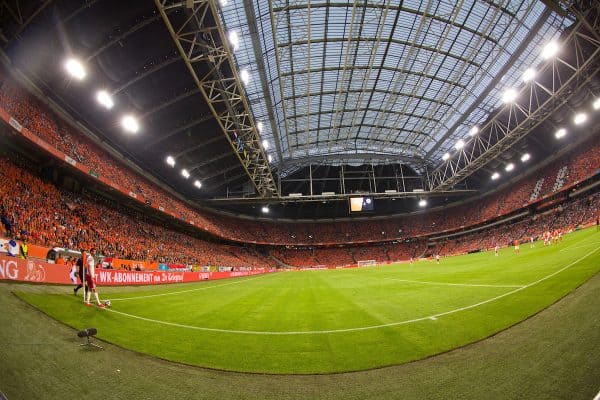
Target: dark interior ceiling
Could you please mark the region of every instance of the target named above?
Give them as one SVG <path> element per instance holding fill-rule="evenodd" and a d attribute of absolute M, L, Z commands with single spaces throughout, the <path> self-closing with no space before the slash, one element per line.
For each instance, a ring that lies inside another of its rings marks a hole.
<path fill-rule="evenodd" d="M 282 2 L 248 1 L 230 2 L 220 15 L 227 29 L 240 31 L 245 43 L 234 56 L 238 65 L 256 65 L 254 81 L 245 88 L 255 118 L 265 120 L 264 138 L 274 144 L 269 151 L 274 159 L 272 167 L 281 183 L 281 194 L 341 192 L 340 173 L 347 178 L 345 193 L 422 189 L 425 167 L 436 167 L 441 157 L 475 123 L 483 123 L 496 109 L 501 88 L 520 79 L 517 73 L 534 61 L 540 44 L 572 23 L 538 1 L 464 2 L 459 10 L 441 1 L 434 10 L 425 2 L 362 2 L 364 18 L 349 20 L 353 6 L 320 1 L 314 11 L 301 2 L 291 9 Z M 11 2 L 13 13 L 3 6 L 1 15 L 3 50 L 14 66 L 23 72 L 45 93 L 92 132 L 168 186 L 193 201 L 249 194 L 253 185 L 191 77 L 153 1 L 86 0 L 16 1 Z M 490 190 L 490 173 L 525 152 L 530 152 L 535 163 L 561 148 L 551 137 L 563 116 L 557 114 L 507 152 L 464 181 L 464 189 Z M 347 203 L 336 201 L 319 201 L 308 203 L 281 203 L 277 216 L 299 218 L 347 216 Z M 343 61 L 343 41 L 367 44 L 374 57 L 384 50 L 387 58 L 363 68 L 360 51 Z M 295 58 L 307 55 L 293 46 L 311 47 L 311 39 L 299 40 L 293 30 L 310 37 L 323 51 L 314 53 L 320 73 L 306 79 L 306 65 Z M 63 61 L 71 54 L 85 62 L 88 76 L 83 82 L 72 81 L 64 72 Z M 380 212 L 389 213 L 415 210 L 417 198 L 381 200 Z M 118 121 L 126 112 L 138 117 L 141 128 L 137 134 L 125 134 Z M 96 90 L 104 88 L 114 95 L 115 107 L 109 111 L 99 106 L 94 97 Z M 341 112 L 324 104 L 328 101 L 339 102 L 326 86 L 332 78 L 337 82 L 333 91 L 347 92 Z M 260 204 L 230 204 L 218 206 L 233 212 L 260 214 Z M 300 30 L 297 22 L 313 11 L 313 33 Z M 394 53 L 414 58 L 410 70 L 399 68 L 401 60 L 394 61 Z M 383 98 L 379 84 L 405 78 L 406 84 L 396 89 L 389 85 Z M 466 46 L 475 36 L 489 43 L 469 52 Z M 438 64 L 437 71 L 429 71 L 424 82 L 420 62 Z M 385 13 L 386 23 L 367 18 L 369 9 Z M 396 107 L 415 107 L 407 118 L 391 123 L 401 113 Z M 172 18 L 186 18 L 185 9 L 171 8 Z M 284 12 L 288 22 L 282 25 L 269 20 Z M 292 83 L 292 89 L 307 95 L 286 96 L 285 87 Z M 456 73 L 473 67 L 469 82 Z M 168 166 L 164 160 L 171 154 L 177 161 L 176 169 Z M 333 112 L 341 119 L 337 127 L 325 115 Z M 192 174 L 188 181 L 179 172 L 184 165 Z M 452 202 L 455 197 L 441 197 L 432 203 Z M 358 72 L 368 67 L 376 79 Z M 203 183 L 200 191 L 191 184 L 196 178 Z M 291 52 L 287 58 L 278 52 L 282 47 Z M 345 112 L 359 125 L 346 123 Z M 412 20 L 412 26 L 402 26 L 404 17 Z M 335 56 L 338 64 L 324 68 Z M 265 60 L 257 62 L 256 48 Z M 320 104 L 312 111 L 306 102 Z M 452 31 L 452 42 L 443 40 Z M 378 29 L 380 23 L 393 28 Z M 361 85 L 355 90 L 352 78 Z M 312 171 L 313 184 L 307 179 Z M 225 66 L 223 74 L 232 74 Z M 371 100 L 363 108 L 365 97 Z M 379 127 L 377 118 L 386 123 Z M 268 111 L 263 100 L 272 106 Z M 372 176 L 382 177 L 373 183 Z"/>

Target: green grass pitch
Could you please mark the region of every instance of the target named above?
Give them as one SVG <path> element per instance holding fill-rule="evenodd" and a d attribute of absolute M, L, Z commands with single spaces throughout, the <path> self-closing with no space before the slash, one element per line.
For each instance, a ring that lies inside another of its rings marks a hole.
<path fill-rule="evenodd" d="M 594 228 L 567 235 L 561 244 L 545 247 L 538 241 L 532 250 L 528 244 L 521 245 L 521 254 L 515 254 L 512 248 L 502 249 L 498 258 L 491 252 L 446 258 L 439 263 L 424 261 L 414 263 L 356 269 L 283 272 L 245 278 L 159 287 L 99 288 L 101 297 L 112 301 L 112 310 L 83 307 L 80 297 L 73 296 L 70 288 L 65 288 L 65 294 L 18 293 L 20 297 L 49 315 L 77 329 L 93 326 L 98 328 L 99 338 L 130 349 L 169 360 L 223 370 L 283 374 L 329 373 L 362 370 L 403 363 L 437 354 L 482 339 L 519 322 L 560 299 L 600 270 L 600 235 Z"/>

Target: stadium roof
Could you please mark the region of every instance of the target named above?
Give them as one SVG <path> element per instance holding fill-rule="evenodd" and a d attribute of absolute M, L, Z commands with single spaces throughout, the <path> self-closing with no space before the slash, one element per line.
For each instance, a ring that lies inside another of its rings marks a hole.
<path fill-rule="evenodd" d="M 518 84 L 525 69 L 539 64 L 542 46 L 572 26 L 574 20 L 552 1 L 512 0 L 417 1 L 377 0 L 361 1 L 307 0 L 183 1 L 29 1 L 14 1 L 18 9 L 0 15 L 2 50 L 9 62 L 78 122 L 139 166 L 193 202 L 229 196 L 249 196 L 253 191 L 253 180 L 243 157 L 269 159 L 268 173 L 278 180 L 282 195 L 307 190 L 300 181 L 320 177 L 318 192 L 340 191 L 338 177 L 348 173 L 364 178 L 355 190 L 372 191 L 370 177 L 379 192 L 397 184 L 399 176 L 418 179 L 442 163 L 442 157 L 475 126 L 484 123 L 499 109 L 503 90 Z M 199 17 L 189 11 L 201 3 L 209 4 L 215 14 L 198 21 L 207 25 L 196 27 L 194 43 L 216 38 L 215 44 L 231 51 L 232 64 L 222 63 L 217 75 L 225 82 L 242 78 L 242 70 L 248 71 L 248 82 L 240 86 L 261 145 L 257 154 L 234 133 L 224 131 L 221 118 L 233 109 L 211 104 L 193 75 L 204 77 L 215 72 L 214 63 L 192 62 L 177 43 L 188 39 L 175 26 Z M 72 54 L 84 62 L 89 75 L 80 83 L 66 77 L 63 61 Z M 514 151 L 553 151 L 540 136 L 518 143 Z M 138 118 L 140 129 L 136 135 L 127 134 L 118 124 L 121 117 L 128 113 Z M 98 89 L 106 89 L 116 102 L 112 110 L 101 109 L 93 96 Z M 384 184 L 376 182 L 375 175 L 397 177 Z M 210 24 L 219 26 L 219 35 L 211 36 Z M 182 178 L 181 168 L 188 170 L 191 179 Z M 239 44 L 231 43 L 231 31 L 237 35 Z M 203 184 L 200 190 L 192 184 L 197 180 Z"/>
<path fill-rule="evenodd" d="M 380 163 L 401 158 L 420 170 L 424 164 L 436 165 L 447 150 L 473 126 L 483 122 L 499 104 L 502 90 L 518 82 L 523 71 L 539 61 L 540 48 L 563 30 L 569 21 L 553 13 L 540 1 L 398 1 L 386 0 L 364 1 L 330 1 L 255 0 L 251 2 L 231 2 L 220 9 L 228 31 L 236 31 L 242 42 L 234 55 L 238 65 L 249 70 L 253 78 L 246 88 L 255 118 L 266 123 L 261 135 L 272 144 L 270 153 L 284 174 L 312 161 L 314 156 L 326 156 L 324 162 Z"/>

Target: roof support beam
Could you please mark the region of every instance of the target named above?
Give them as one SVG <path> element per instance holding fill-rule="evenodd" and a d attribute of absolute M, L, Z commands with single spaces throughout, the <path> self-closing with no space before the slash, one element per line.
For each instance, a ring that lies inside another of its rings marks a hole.
<path fill-rule="evenodd" d="M 192 89 L 165 101 L 161 102 L 161 103 L 151 109 L 147 110 L 145 113 L 140 116 L 140 119 L 144 119 L 149 116 L 153 115 L 153 114 L 166 108 L 178 102 L 194 95 L 200 93 L 198 89 Z"/>
<path fill-rule="evenodd" d="M 128 36 L 132 34 L 150 24 L 160 19 L 160 15 L 158 14 L 148 18 L 147 18 L 136 24 L 126 31 L 110 40 L 101 46 L 91 54 L 87 57 L 86 62 L 88 62 L 115 44 L 124 39 Z"/>
<path fill-rule="evenodd" d="M 187 0 L 183 2 L 171 0 L 154 0 L 168 30 L 172 37 L 182 59 L 227 139 L 253 184 L 259 196 L 263 197 L 278 196 L 278 189 L 265 153 L 261 144 L 261 140 L 249 107 L 241 81 L 220 19 L 219 12 L 214 0 Z M 180 9 L 186 19 L 169 17 L 167 10 L 175 8 Z M 201 72 L 199 67 L 203 67 Z"/>
<path fill-rule="evenodd" d="M 223 140 L 223 137 L 217 135 L 196 145 L 187 148 L 176 155 L 175 158 L 177 158 L 190 153 L 200 148 L 206 147 L 218 141 Z"/>
<path fill-rule="evenodd" d="M 472 60 L 464 58 L 454 54 L 429 46 L 407 41 L 390 38 L 386 38 L 385 40 L 381 40 L 381 38 L 373 37 L 357 37 L 345 38 L 341 37 L 339 38 L 320 38 L 311 40 L 310 43 L 324 43 L 347 42 L 356 42 L 360 43 L 377 42 L 381 41 L 408 46 L 413 46 L 419 49 L 428 51 L 446 56 L 471 65 L 480 69 L 481 66 Z M 277 46 L 282 47 L 307 45 L 309 41 L 305 40 L 300 40 L 286 43 L 281 43 Z"/>
<path fill-rule="evenodd" d="M 547 19 L 551 14 L 550 10 L 546 9 L 532 28 L 526 37 L 521 43 L 517 49 L 511 56 L 509 60 L 496 75 L 496 76 L 471 105 L 460 117 L 433 146 L 429 151 L 426 156 L 431 157 L 446 140 L 463 124 L 471 113 L 477 109 L 477 108 L 492 91 L 515 63 L 526 49 L 539 32 L 545 23 Z"/>
<path fill-rule="evenodd" d="M 246 18 L 248 25 L 250 37 L 253 47 L 254 54 L 258 72 L 260 76 L 260 80 L 266 106 L 270 125 L 276 148 L 278 158 L 276 160 L 282 160 L 283 156 L 281 147 L 280 136 L 273 111 L 274 108 L 272 102 L 267 77 L 265 73 L 265 66 L 261 42 L 258 36 L 258 29 L 256 19 L 256 15 L 253 2 L 249 1 L 243 1 L 246 12 Z"/>
<path fill-rule="evenodd" d="M 213 119 L 212 115 L 205 115 L 188 122 L 181 126 L 175 128 L 163 135 L 155 139 L 150 141 L 144 145 L 144 149 L 146 150 L 154 146 L 159 143 L 160 143 L 181 132 L 183 132 L 201 123 Z"/>
<path fill-rule="evenodd" d="M 466 31 L 474 35 L 482 36 L 486 40 L 496 44 L 498 43 L 496 39 L 490 36 L 484 35 L 475 29 L 469 27 L 433 14 L 427 13 L 406 7 L 401 4 L 388 7 L 390 11 L 399 11 L 404 12 L 418 16 L 428 18 L 445 24 L 449 24 Z M 350 4 L 343 2 L 338 3 L 334 2 L 326 4 L 322 3 L 316 4 L 311 4 L 311 8 L 320 8 L 324 7 L 333 8 L 348 8 Z M 276 9 L 275 11 L 301 10 L 307 8 L 306 4 L 297 4 Z M 513 18 L 516 16 L 512 13 L 505 8 L 499 7 L 498 5 L 494 5 L 494 7 L 498 8 Z M 380 4 L 367 4 L 366 7 L 375 9 L 378 8 L 383 8 L 387 6 Z"/>
<path fill-rule="evenodd" d="M 581 96 L 600 70 L 597 60 L 600 55 L 600 41 L 588 35 L 589 29 L 579 22 L 561 43 L 562 53 L 554 59 L 546 62 L 538 73 L 538 77 L 524 85 L 517 96 L 518 101 L 504 106 L 490 121 L 480 128 L 480 133 L 468 142 L 467 145 L 429 174 L 429 187 L 431 191 L 443 191 L 448 190 L 504 152 L 570 101 L 575 96 Z M 591 15 L 598 15 L 600 4 L 596 4 L 595 8 L 588 10 Z M 600 29 L 600 19 L 595 19 L 593 29 Z"/>
<path fill-rule="evenodd" d="M 113 90 L 112 94 L 113 96 L 117 94 L 139 81 L 147 77 L 176 62 L 182 59 L 178 56 L 174 56 L 176 57 L 171 57 L 159 63 L 155 66 L 143 72 L 136 72 L 133 78 L 125 82 L 115 89 Z"/>

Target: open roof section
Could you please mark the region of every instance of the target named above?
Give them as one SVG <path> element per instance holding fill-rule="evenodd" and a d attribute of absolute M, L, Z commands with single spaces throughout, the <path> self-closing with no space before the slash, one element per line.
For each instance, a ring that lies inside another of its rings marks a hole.
<path fill-rule="evenodd" d="M 276 166 L 287 173 L 302 166 L 302 161 L 323 155 L 322 162 L 372 162 L 396 157 L 411 160 L 414 168 L 421 171 L 424 164 L 437 164 L 445 152 L 474 125 L 483 122 L 500 103 L 500 92 L 517 82 L 525 69 L 538 63 L 540 46 L 559 34 L 571 22 L 551 12 L 541 1 L 394 1 L 390 0 L 340 1 L 249 0 L 242 2 L 230 2 L 221 9 L 221 16 L 228 30 L 235 30 L 240 38 L 240 48 L 234 53 L 238 66 L 250 70 L 251 80 L 246 88 L 254 117 L 265 124 L 261 136 L 270 142 L 269 152 Z M 369 153 L 379 156 L 365 158 Z"/>

